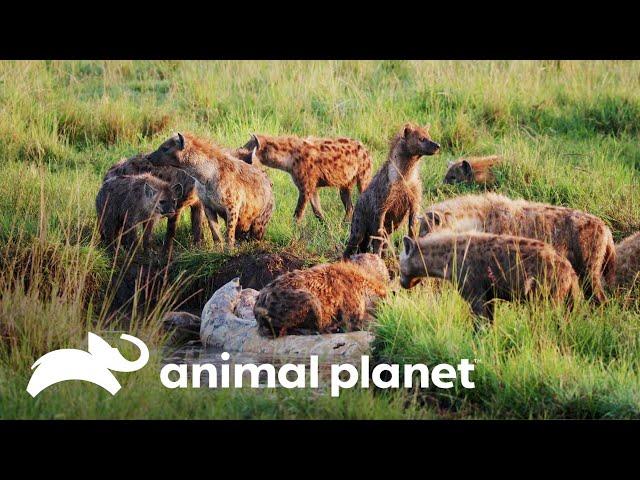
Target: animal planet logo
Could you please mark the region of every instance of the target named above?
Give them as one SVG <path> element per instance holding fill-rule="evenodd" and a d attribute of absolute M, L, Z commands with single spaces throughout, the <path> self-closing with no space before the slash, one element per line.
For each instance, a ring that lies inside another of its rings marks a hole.
<path fill-rule="evenodd" d="M 134 344 L 141 351 L 138 359 L 134 361 L 129 361 L 122 356 L 117 348 L 112 347 L 96 334 L 88 333 L 88 351 L 73 349 L 61 349 L 50 352 L 42 356 L 33 365 L 31 369 L 35 369 L 27 387 L 27 392 L 35 398 L 40 392 L 50 386 L 60 382 L 71 380 L 84 380 L 99 385 L 113 395 L 121 389 L 121 385 L 111 371 L 128 372 L 137 371 L 146 365 L 149 359 L 149 352 L 147 346 L 139 339 L 130 335 L 123 334 L 119 337 Z"/>

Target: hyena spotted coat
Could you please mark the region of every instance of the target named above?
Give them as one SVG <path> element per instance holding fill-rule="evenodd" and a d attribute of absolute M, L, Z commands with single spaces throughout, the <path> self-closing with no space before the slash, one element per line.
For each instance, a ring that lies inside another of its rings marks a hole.
<path fill-rule="evenodd" d="M 182 168 L 195 179 L 198 196 L 204 207 L 206 216 L 210 222 L 215 222 L 220 215 L 226 222 L 226 242 L 228 246 L 233 246 L 236 240 L 262 239 L 275 206 L 271 183 L 266 174 L 259 168 L 246 163 L 211 143 L 187 133 L 178 133 L 165 142 L 148 157 L 153 165 L 158 166 Z"/>
<path fill-rule="evenodd" d="M 538 240 L 520 237 L 482 233 L 459 233 L 448 231 L 440 231 L 415 240 L 409 237 L 403 238 L 404 248 L 400 258 L 401 284 L 403 288 L 412 288 L 425 276 L 441 278 L 454 282 L 463 298 L 470 303 L 474 313 L 492 320 L 495 306 L 493 299 L 501 299 L 509 301 L 530 299 L 536 296 L 547 297 L 556 304 L 564 301 L 571 308 L 580 294 L 577 276 L 568 260 L 557 254 L 550 245 Z"/>
<path fill-rule="evenodd" d="M 628 289 L 640 284 L 640 231 L 622 240 L 616 247 L 616 267 L 615 280 L 612 286 L 620 288 Z"/>
<path fill-rule="evenodd" d="M 337 187 L 340 193 L 340 197 L 345 209 L 345 221 L 350 220 L 353 210 L 351 191 L 355 184 L 360 192 L 366 189 L 371 179 L 372 162 L 369 152 L 361 142 L 347 138 L 301 138 L 293 136 L 281 136 L 253 135 L 249 142 L 234 153 L 249 163 L 261 164 L 288 172 L 299 191 L 299 196 L 294 216 L 298 222 L 302 219 L 307 203 L 311 203 L 312 209 L 317 218 L 324 220 L 324 214 L 321 207 L 317 190 L 321 187 Z"/>
<path fill-rule="evenodd" d="M 144 228 L 143 247 L 147 251 L 151 242 L 151 236 L 154 223 L 162 216 L 170 216 L 176 214 L 176 197 L 182 195 L 182 188 L 180 184 L 175 184 L 172 189 L 170 184 L 150 174 L 116 176 L 108 179 L 103 183 L 96 197 L 96 207 L 98 222 L 98 226 L 102 242 L 111 249 L 115 249 L 120 236 L 122 245 L 129 248 L 137 244 L 138 238 L 136 231 L 138 224 Z"/>
<path fill-rule="evenodd" d="M 427 129 L 409 123 L 392 139 L 388 158 L 358 200 L 351 225 L 350 236 L 343 256 L 347 257 L 355 253 L 363 253 L 368 251 L 370 242 L 374 253 L 381 254 L 384 244 L 383 238 L 389 235 L 408 219 L 410 235 L 415 236 L 415 220 L 420 208 L 422 195 L 422 186 L 419 174 L 419 160 L 424 155 L 434 155 L 439 151 L 440 145 L 431 140 Z"/>
<path fill-rule="evenodd" d="M 469 195 L 457 197 L 428 207 L 420 221 L 420 236 L 442 228 L 460 231 L 475 231 L 499 234 L 509 234 L 541 240 L 551 244 L 559 254 L 567 258 L 583 283 L 586 295 L 592 296 L 598 304 L 606 299 L 602 281 L 611 282 L 615 275 L 616 253 L 611 231 L 602 220 L 593 215 L 578 210 L 519 199 L 515 200 L 495 193 L 486 193 L 481 195 Z"/>
<path fill-rule="evenodd" d="M 450 184 L 465 183 L 470 184 L 475 183 L 487 185 L 491 185 L 495 183 L 495 177 L 493 169 L 498 163 L 502 162 L 502 157 L 495 155 L 492 156 L 472 157 L 461 159 L 450 164 L 444 178 L 444 184 Z"/>
<path fill-rule="evenodd" d="M 303 270 L 296 270 L 282 275 L 262 289 L 256 301 L 254 313 L 262 335 L 269 336 L 281 336 L 289 334 L 330 333 L 363 329 L 371 318 L 376 302 L 381 298 L 386 296 L 389 275 L 383 260 L 378 256 L 370 254 L 361 254 L 336 263 L 319 265 Z"/>
<path fill-rule="evenodd" d="M 184 209 L 190 206 L 192 237 L 195 245 L 200 245 L 202 240 L 202 223 L 204 215 L 203 207 L 197 195 L 195 184 L 195 179 L 182 170 L 171 167 L 158 167 L 151 164 L 147 154 L 139 154 L 127 159 L 123 159 L 111 166 L 105 175 L 104 181 L 117 176 L 142 174 L 149 173 L 173 185 L 180 184 L 183 192 L 182 196 L 177 198 L 176 213 L 168 218 L 167 229 L 165 241 L 165 249 L 169 250 L 172 246 L 175 236 L 177 224 Z M 209 222 L 209 227 L 214 241 L 222 241 L 216 222 Z"/>

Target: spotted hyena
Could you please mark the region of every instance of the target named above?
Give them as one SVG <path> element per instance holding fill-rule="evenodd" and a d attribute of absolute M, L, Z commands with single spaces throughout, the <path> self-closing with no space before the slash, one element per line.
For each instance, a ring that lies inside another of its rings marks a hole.
<path fill-rule="evenodd" d="M 197 195 L 195 184 L 195 179 L 182 170 L 171 167 L 158 167 L 151 164 L 147 154 L 139 154 L 127 159 L 123 159 L 111 166 L 105 175 L 104 181 L 117 176 L 142 174 L 149 173 L 173 185 L 179 183 L 182 187 L 183 195 L 177 199 L 176 214 L 168 217 L 167 229 L 165 241 L 165 249 L 170 249 L 174 240 L 178 221 L 185 208 L 190 207 L 192 236 L 195 245 L 200 245 L 202 240 L 203 207 Z M 216 221 L 208 223 L 214 241 L 222 241 Z"/>
<path fill-rule="evenodd" d="M 236 155 L 249 163 L 261 164 L 288 172 L 299 191 L 299 196 L 294 216 L 298 222 L 302 219 L 306 206 L 310 201 L 314 215 L 324 221 L 324 214 L 321 207 L 317 190 L 321 187 L 337 187 L 340 193 L 340 197 L 345 209 L 345 221 L 350 220 L 353 210 L 351 191 L 355 184 L 360 192 L 366 189 L 371 179 L 372 160 L 369 152 L 361 142 L 348 138 L 303 138 L 292 136 L 281 136 L 253 135 L 248 143 L 236 151 Z"/>
<path fill-rule="evenodd" d="M 363 329 L 370 319 L 376 302 L 381 298 L 386 296 L 389 275 L 383 260 L 378 256 L 370 254 L 362 254 L 331 264 L 322 264 L 303 270 L 296 270 L 282 275 L 262 289 L 255 304 L 254 313 L 262 335 L 269 336 L 281 336 L 289 334 L 330 333 Z"/>
<path fill-rule="evenodd" d="M 177 198 L 182 195 L 182 187 L 179 183 L 172 186 L 168 183 L 152 175 L 148 174 L 118 176 L 108 179 L 102 184 L 96 199 L 96 207 L 100 234 L 103 243 L 113 250 L 121 237 L 121 244 L 128 248 L 137 244 L 138 239 L 136 231 L 138 224 L 144 228 L 143 247 L 146 251 L 150 245 L 153 225 L 159 217 L 175 215 Z"/>
<path fill-rule="evenodd" d="M 408 219 L 410 235 L 415 236 L 415 220 L 421 204 L 422 186 L 419 174 L 419 160 L 424 155 L 435 155 L 441 146 L 430 138 L 427 128 L 408 123 L 401 130 L 391 141 L 389 157 L 376 174 L 368 187 L 358 199 L 352 221 L 350 235 L 344 255 L 346 258 L 356 252 L 361 253 L 369 251 L 370 242 L 374 253 L 381 254 L 384 244 L 384 237 L 388 236 Z"/>
<path fill-rule="evenodd" d="M 259 168 L 244 162 L 213 144 L 188 133 L 177 133 L 165 142 L 148 157 L 153 165 L 181 168 L 196 179 L 196 190 L 205 210 L 205 214 L 210 222 L 216 221 L 219 215 L 226 221 L 226 244 L 232 247 L 236 240 L 262 239 L 275 206 L 271 183 L 265 173 Z"/>
<path fill-rule="evenodd" d="M 523 200 L 514 200 L 502 195 L 490 193 L 479 195 L 467 195 L 454 198 L 428 207 L 420 220 L 420 236 L 442 228 L 460 231 L 475 231 L 499 234 L 508 234 L 541 240 L 551 244 L 558 253 L 568 259 L 584 285 L 585 293 L 599 303 L 606 299 L 603 287 L 603 279 L 609 283 L 615 276 L 616 253 L 611 231 L 602 220 L 593 215 L 574 209 Z"/>
<path fill-rule="evenodd" d="M 495 155 L 492 156 L 472 157 L 461 159 L 450 164 L 444 178 L 444 184 L 469 183 L 467 184 L 476 183 L 490 185 L 495 182 L 495 176 L 493 171 L 493 167 L 502 161 L 502 157 Z"/>
<path fill-rule="evenodd" d="M 417 240 L 407 237 L 403 238 L 404 248 L 400 260 L 401 284 L 403 288 L 412 288 L 425 276 L 440 278 L 455 282 L 463 298 L 470 303 L 474 313 L 492 320 L 495 306 L 492 300 L 499 299 L 510 301 L 520 299 L 530 299 L 534 296 L 546 296 L 555 303 L 566 301 L 570 307 L 579 295 L 578 278 L 568 260 L 556 253 L 552 246 L 538 240 L 513 236 L 471 232 L 461 233 L 443 231 L 430 234 Z"/>

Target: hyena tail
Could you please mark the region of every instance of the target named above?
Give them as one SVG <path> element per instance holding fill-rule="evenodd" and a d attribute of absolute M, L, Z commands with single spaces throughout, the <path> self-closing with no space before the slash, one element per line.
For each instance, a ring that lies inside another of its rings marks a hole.
<path fill-rule="evenodd" d="M 612 239 L 606 245 L 604 260 L 602 270 L 602 275 L 605 281 L 606 285 L 612 286 L 615 281 L 616 259 L 616 251 L 615 246 Z"/>

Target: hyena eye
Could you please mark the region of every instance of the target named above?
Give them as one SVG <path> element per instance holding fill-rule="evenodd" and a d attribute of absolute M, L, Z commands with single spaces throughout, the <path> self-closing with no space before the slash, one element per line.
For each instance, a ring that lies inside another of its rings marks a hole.
<path fill-rule="evenodd" d="M 426 137 L 424 137 L 420 138 L 421 143 L 422 142 L 426 142 L 427 141 Z"/>
<path fill-rule="evenodd" d="M 168 152 L 170 149 L 170 147 L 168 146 L 163 146 L 161 150 L 164 152 Z"/>

